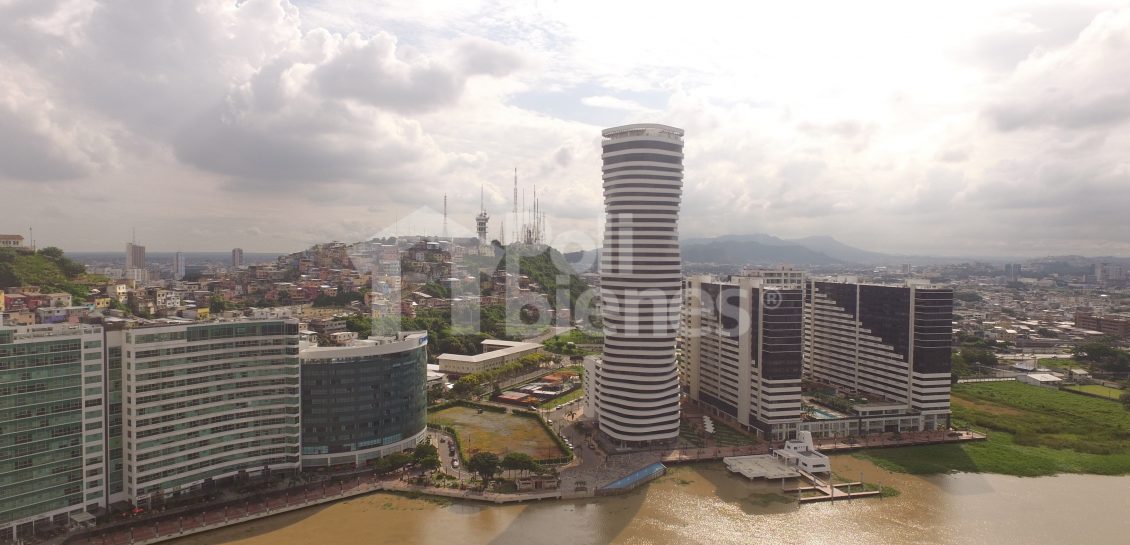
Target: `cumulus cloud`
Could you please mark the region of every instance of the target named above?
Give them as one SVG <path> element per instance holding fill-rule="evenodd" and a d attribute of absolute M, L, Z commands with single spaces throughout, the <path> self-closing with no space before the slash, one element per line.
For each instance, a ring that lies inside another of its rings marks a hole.
<path fill-rule="evenodd" d="M 288 182 L 350 180 L 391 184 L 439 169 L 447 158 L 414 118 L 404 116 L 450 106 L 459 100 L 470 77 L 507 75 L 522 65 L 521 55 L 499 43 L 477 38 L 455 39 L 447 50 L 432 56 L 397 48 L 397 38 L 383 31 L 367 37 L 352 33 L 342 36 L 319 28 L 303 32 L 299 10 L 285 0 L 180 2 L 164 0 L 133 5 L 107 3 L 76 11 L 71 4 L 16 3 L 5 7 L 1 15 L 26 38 L 56 49 L 58 70 L 36 57 L 44 94 L 34 99 L 15 95 L 20 88 L 7 85 L 0 113 L 0 130 L 6 129 L 19 144 L 4 151 L 14 156 L 0 171 L 16 179 L 80 178 L 104 161 L 109 140 L 72 122 L 88 113 L 122 122 L 131 131 L 124 138 L 139 138 L 167 146 L 183 163 L 233 179 L 226 187 L 249 190 L 265 187 L 260 181 Z M 77 38 L 46 31 L 53 18 L 67 21 L 54 23 L 53 27 L 77 27 Z M 61 17 L 65 8 L 81 15 Z M 4 42 L 15 53 L 19 44 Z M 53 100 L 67 107 L 54 109 Z"/>
<path fill-rule="evenodd" d="M 653 9 L 654 28 L 683 39 L 642 41 L 621 34 L 613 15 L 630 16 L 631 8 L 577 4 L 505 6 L 492 2 L 443 6 L 295 3 L 284 0 L 155 0 L 133 3 L 80 0 L 0 0 L 0 181 L 20 184 L 9 219 L 20 224 L 32 221 L 35 201 L 49 198 L 64 210 L 119 194 L 98 205 L 127 234 L 127 222 L 151 226 L 173 241 L 187 233 L 177 221 L 210 226 L 192 244 L 224 247 L 232 236 L 249 249 L 259 241 L 284 250 L 325 237 L 366 236 L 423 206 L 438 210 L 447 194 L 454 221 L 469 222 L 478 211 L 482 186 L 494 238 L 511 203 L 514 166 L 530 201 L 534 185 L 554 232 L 583 231 L 598 239 L 601 211 L 600 128 L 617 123 L 651 121 L 678 125 L 687 131 L 682 230 L 689 236 L 765 232 L 787 237 L 832 234 L 860 247 L 897 252 L 978 253 L 992 232 L 1006 254 L 1038 250 L 1100 253 L 1125 241 L 1130 138 L 1130 22 L 1127 10 L 1103 10 L 1102 6 L 891 8 L 903 24 L 890 25 L 832 3 L 827 18 L 798 27 L 806 11 L 786 5 L 736 9 L 726 21 L 699 24 L 678 10 Z M 61 224 L 57 235 L 64 246 L 75 229 Z M 94 245 L 98 235 L 84 232 L 76 241 Z"/>
<path fill-rule="evenodd" d="M 1100 13 L 1074 42 L 1065 47 L 1038 52 L 1020 64 L 998 101 L 985 112 L 1001 131 L 1046 127 L 1069 129 L 1104 128 L 1123 124 L 1130 116 L 1130 92 L 1126 88 L 1126 82 L 1130 80 L 1130 9 Z"/>
<path fill-rule="evenodd" d="M 113 160 L 114 148 L 108 140 L 79 121 L 59 112 L 48 100 L 25 95 L 21 89 L 0 82 L 0 138 L 4 143 L 0 148 L 0 178 L 33 181 L 67 180 L 83 177 Z"/>
<path fill-rule="evenodd" d="M 461 96 L 467 79 L 476 75 L 505 76 L 521 65 L 521 59 L 515 52 L 495 43 L 480 39 L 460 41 L 450 54 L 437 58 L 411 53 L 406 55 L 398 51 L 396 38 L 387 33 L 380 33 L 367 39 L 357 34 L 350 34 L 343 39 L 333 39 L 326 60 L 314 69 L 313 77 L 321 91 L 329 97 L 354 99 L 372 105 L 404 113 L 416 113 L 452 104 Z"/>

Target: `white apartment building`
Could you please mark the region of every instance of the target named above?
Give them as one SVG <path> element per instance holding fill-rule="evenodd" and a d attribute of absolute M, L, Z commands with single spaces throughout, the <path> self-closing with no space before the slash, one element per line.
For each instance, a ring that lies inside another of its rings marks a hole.
<path fill-rule="evenodd" d="M 860 432 L 905 430 L 907 426 L 926 430 L 947 429 L 950 415 L 951 351 L 953 292 L 951 288 L 918 284 L 903 286 L 861 284 L 844 278 L 843 281 L 810 281 L 806 287 L 806 325 L 804 365 L 806 378 L 835 388 L 843 395 L 851 396 L 863 403 L 858 409 L 888 419 L 899 414 L 916 415 L 920 423 L 889 421 Z"/>
<path fill-rule="evenodd" d="M 242 474 L 299 468 L 300 448 L 300 415 L 298 323 L 295 319 L 225 321 L 137 328 L 125 330 L 123 352 L 124 471 L 125 495 L 132 502 L 143 505 L 152 498 L 205 486 L 210 482 Z"/>
<path fill-rule="evenodd" d="M 683 130 L 659 124 L 635 124 L 607 129 L 602 132 L 602 174 L 606 213 L 600 272 L 600 290 L 605 339 L 599 372 L 595 377 L 594 400 L 599 431 L 624 448 L 669 443 L 678 437 L 680 421 L 680 393 L 675 352 L 681 294 L 681 263 L 678 236 L 678 224 L 683 174 Z"/>
<path fill-rule="evenodd" d="M 682 375 L 688 397 L 716 415 L 725 415 L 745 429 L 776 441 L 794 437 L 801 419 L 801 392 L 804 309 L 803 300 L 803 272 L 796 271 L 801 276 L 788 276 L 789 280 L 758 275 L 734 277 L 724 281 L 708 276 L 687 277 L 684 286 L 684 307 L 680 340 L 680 351 Z"/>

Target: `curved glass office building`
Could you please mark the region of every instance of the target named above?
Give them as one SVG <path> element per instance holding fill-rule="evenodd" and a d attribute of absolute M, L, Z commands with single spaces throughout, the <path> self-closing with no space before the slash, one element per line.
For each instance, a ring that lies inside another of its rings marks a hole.
<path fill-rule="evenodd" d="M 302 464 L 303 468 L 359 466 L 380 457 L 413 447 L 426 436 L 426 354 L 427 332 L 400 333 L 396 338 L 377 338 L 342 347 L 312 347 L 301 350 L 302 441 Z"/>

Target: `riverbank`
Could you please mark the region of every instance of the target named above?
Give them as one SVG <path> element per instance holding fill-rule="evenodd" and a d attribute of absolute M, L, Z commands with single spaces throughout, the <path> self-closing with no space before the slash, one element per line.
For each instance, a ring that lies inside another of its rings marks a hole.
<path fill-rule="evenodd" d="M 1067 473 L 1103 475 L 1130 475 L 1130 413 L 1118 403 L 1016 382 L 957 384 L 953 390 L 953 416 L 956 427 L 967 426 L 987 430 L 985 442 L 864 450 L 854 455 L 889 470 L 921 475 L 961 472 L 974 473 L 991 473 L 1027 477 L 1045 476 Z"/>
<path fill-rule="evenodd" d="M 684 465 L 673 468 L 668 475 L 627 495 L 587 500 L 495 505 L 459 501 L 439 502 L 379 492 L 172 541 L 169 545 L 304 545 L 308 543 L 331 543 L 335 545 L 399 545 L 404 543 L 478 545 L 527 545 L 532 538 L 542 545 L 634 545 L 641 544 L 738 545 L 767 542 L 783 545 L 814 543 L 862 543 L 884 545 L 992 543 L 1034 545 L 1091 542 L 1123 542 L 1125 501 L 1116 501 L 1130 484 L 1130 477 L 1100 477 L 1081 475 L 1023 479 L 999 475 L 958 474 L 927 477 L 889 472 L 866 461 L 845 455 L 833 457 L 833 468 L 847 479 L 882 483 L 902 492 L 896 497 L 803 505 L 781 492 L 780 482 L 752 482 L 729 474 L 717 464 Z"/>

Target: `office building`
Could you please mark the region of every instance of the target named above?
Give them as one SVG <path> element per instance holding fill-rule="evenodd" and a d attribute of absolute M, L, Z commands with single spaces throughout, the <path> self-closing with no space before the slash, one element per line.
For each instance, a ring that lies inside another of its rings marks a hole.
<path fill-rule="evenodd" d="M 106 488 L 103 376 L 103 335 L 100 326 L 82 325 L 59 325 L 0 328 L 0 533 L 16 538 L 28 535 L 34 523 L 50 520 L 58 523 L 81 522 L 91 519 L 90 513 L 105 505 Z"/>
<path fill-rule="evenodd" d="M 295 318 L 202 323 L 168 323 L 128 329 L 124 334 L 124 463 L 125 498 L 137 505 L 143 505 L 170 494 L 194 490 L 225 479 L 269 471 L 298 469 L 300 452 L 300 415 L 298 322 Z"/>
<path fill-rule="evenodd" d="M 426 437 L 427 332 L 400 333 L 395 337 L 354 341 L 353 345 L 336 347 L 306 347 L 301 350 L 302 404 L 302 468 L 329 468 L 358 467 L 383 456 L 414 447 Z"/>
<path fill-rule="evenodd" d="M 244 266 L 244 259 L 243 250 L 240 248 L 234 248 L 231 253 L 231 262 L 232 268 L 238 268 Z"/>
<path fill-rule="evenodd" d="M 763 275 L 756 271 L 747 272 L 724 281 L 708 276 L 692 276 L 684 284 L 684 305 L 680 342 L 681 370 L 688 398 L 716 416 L 722 416 L 746 430 L 772 440 L 793 439 L 801 421 L 802 363 L 804 308 L 802 271 L 777 271 Z"/>
<path fill-rule="evenodd" d="M 678 219 L 683 173 L 683 130 L 658 124 L 636 124 L 607 129 L 602 132 L 603 182 L 606 212 L 601 268 L 601 300 L 605 342 L 595 386 L 595 422 L 604 435 L 623 448 L 674 441 L 678 436 L 680 420 L 680 395 L 675 353 L 681 298 L 681 267 L 678 237 Z"/>
<path fill-rule="evenodd" d="M 811 281 L 806 284 L 805 377 L 835 390 L 839 395 L 855 400 L 854 415 L 859 417 L 857 433 L 892 431 L 948 429 L 950 415 L 951 351 L 953 292 L 952 288 L 910 283 L 905 286 L 862 284 L 849 278 L 836 281 Z"/>

